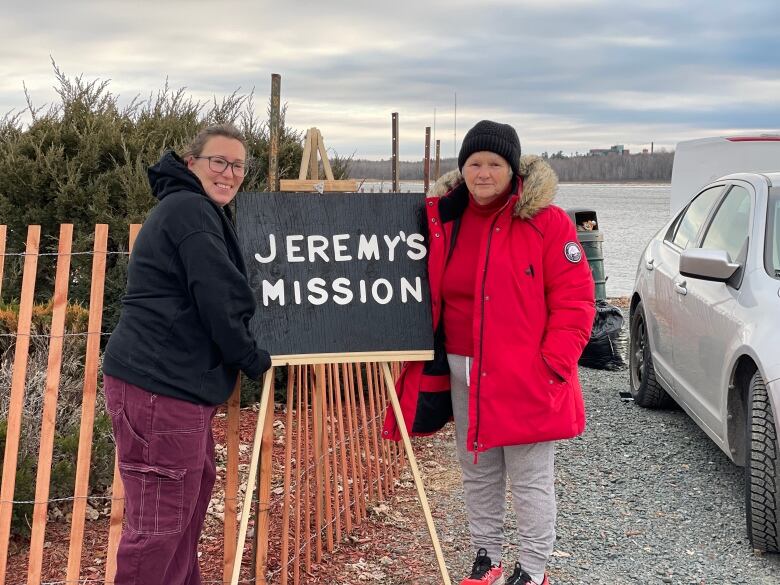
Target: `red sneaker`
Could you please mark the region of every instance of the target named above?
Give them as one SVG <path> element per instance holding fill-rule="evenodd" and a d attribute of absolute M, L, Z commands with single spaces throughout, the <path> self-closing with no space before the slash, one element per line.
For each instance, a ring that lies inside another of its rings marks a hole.
<path fill-rule="evenodd" d="M 477 553 L 472 569 L 470 577 L 461 581 L 459 585 L 504 585 L 503 569 L 501 565 L 493 565 L 488 555 L 486 549 L 480 548 Z"/>
<path fill-rule="evenodd" d="M 543 580 L 540 584 L 536 584 L 526 572 L 522 568 L 520 563 L 516 561 L 513 573 L 506 582 L 507 585 L 550 585 L 546 573 Z"/>

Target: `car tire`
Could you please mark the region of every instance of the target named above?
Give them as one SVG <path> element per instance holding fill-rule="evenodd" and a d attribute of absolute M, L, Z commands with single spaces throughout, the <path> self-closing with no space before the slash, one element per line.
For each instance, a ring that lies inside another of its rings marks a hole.
<path fill-rule="evenodd" d="M 641 300 L 635 308 L 631 318 L 630 329 L 629 362 L 629 381 L 631 394 L 636 404 L 642 407 L 654 409 L 667 408 L 673 405 L 674 401 L 661 386 L 656 377 L 648 337 L 645 316 Z"/>
<path fill-rule="evenodd" d="M 777 429 L 765 383 L 760 373 L 756 372 L 750 383 L 747 408 L 748 415 L 746 424 L 748 450 L 745 471 L 746 514 L 748 536 L 754 549 L 765 552 L 780 552 L 780 539 L 778 535 L 780 528 L 780 463 L 778 455 Z"/>

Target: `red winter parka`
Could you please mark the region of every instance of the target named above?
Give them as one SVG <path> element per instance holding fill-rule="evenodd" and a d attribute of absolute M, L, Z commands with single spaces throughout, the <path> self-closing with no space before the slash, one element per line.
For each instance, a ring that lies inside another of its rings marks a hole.
<path fill-rule="evenodd" d="M 584 405 L 576 365 L 590 334 L 595 311 L 594 283 L 573 224 L 562 209 L 551 204 L 558 185 L 554 171 L 539 157 L 523 156 L 520 161 L 520 177 L 506 205 L 495 214 L 482 238 L 476 281 L 473 331 L 475 352 L 470 372 L 468 449 L 477 453 L 494 447 L 570 438 L 583 432 L 585 423 Z M 441 287 L 446 261 L 457 237 L 458 222 L 468 203 L 469 193 L 458 170 L 441 177 L 430 191 L 425 204 L 429 248 L 428 265 L 435 336 L 433 361 L 405 363 L 396 388 L 409 435 L 426 435 L 441 429 L 452 417 L 447 359 L 443 344 Z M 383 432 L 386 439 L 401 440 L 393 410 L 388 410 Z"/>

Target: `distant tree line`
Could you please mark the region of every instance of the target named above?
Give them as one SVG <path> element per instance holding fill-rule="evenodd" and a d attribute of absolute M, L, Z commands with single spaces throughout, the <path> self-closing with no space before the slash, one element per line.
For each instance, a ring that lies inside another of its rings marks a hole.
<path fill-rule="evenodd" d="M 362 179 L 391 180 L 392 176 L 391 160 L 370 160 L 354 159 L 349 162 L 349 172 L 350 178 L 361 180 Z M 400 180 L 423 180 L 424 176 L 423 160 L 419 161 L 399 161 L 399 168 Z M 457 167 L 457 158 L 452 158 L 440 160 L 440 176 L 450 171 Z M 430 176 L 434 177 L 434 161 L 431 161 Z"/>
<path fill-rule="evenodd" d="M 621 155 L 617 154 L 567 157 L 558 154 L 547 157 L 548 161 L 555 171 L 562 182 L 583 182 L 592 181 L 615 182 L 641 181 L 654 182 L 670 182 L 674 155 L 673 151 L 648 154 Z"/>
<path fill-rule="evenodd" d="M 589 181 L 618 182 L 636 181 L 663 182 L 670 182 L 674 152 L 662 152 L 650 154 L 620 155 L 616 154 L 604 155 L 581 155 L 567 156 L 559 152 L 551 155 L 545 153 L 541 154 L 553 168 L 562 182 L 585 182 Z M 361 179 L 392 180 L 391 160 L 381 160 L 377 161 L 354 159 L 348 162 L 350 178 Z M 424 176 L 423 161 L 400 161 L 399 166 L 400 180 L 423 180 Z M 448 158 L 440 161 L 440 175 L 458 167 L 456 158 Z M 430 177 L 434 179 L 434 162 L 431 161 Z"/>

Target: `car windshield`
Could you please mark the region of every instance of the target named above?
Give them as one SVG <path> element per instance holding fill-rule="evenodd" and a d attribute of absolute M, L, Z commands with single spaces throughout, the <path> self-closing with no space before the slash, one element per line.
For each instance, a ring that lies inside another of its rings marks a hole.
<path fill-rule="evenodd" d="M 775 278 L 780 279 L 780 188 L 774 187 L 770 189 L 767 222 L 767 231 L 765 257 L 765 264 L 768 273 Z"/>

